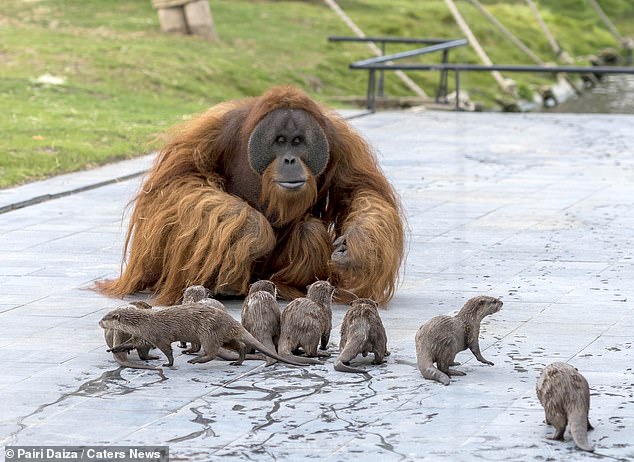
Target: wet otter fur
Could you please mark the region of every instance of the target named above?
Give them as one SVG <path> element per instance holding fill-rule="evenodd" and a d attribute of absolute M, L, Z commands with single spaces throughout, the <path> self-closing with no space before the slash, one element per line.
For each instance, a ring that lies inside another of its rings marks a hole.
<path fill-rule="evenodd" d="M 208 306 L 226 311 L 226 307 L 219 301 L 211 297 L 211 291 L 202 285 L 193 285 L 186 288 L 183 293 L 183 298 L 182 305 L 198 303 Z M 189 354 L 193 354 L 199 352 L 201 348 L 200 344 L 192 343 L 188 349 L 187 346 L 187 342 L 179 341 L 179 348 L 186 348 L 182 353 Z M 237 360 L 238 357 L 223 349 L 222 348 L 218 355 L 223 359 L 228 360 Z"/>
<path fill-rule="evenodd" d="M 454 363 L 456 354 L 469 348 L 479 362 L 489 365 L 495 364 L 483 358 L 479 345 L 480 324 L 483 318 L 500 310 L 504 303 L 498 299 L 487 296 L 477 296 L 468 300 L 456 316 L 443 315 L 432 318 L 420 327 L 415 337 L 418 367 L 424 378 L 437 381 L 448 386 L 450 382 L 449 376 L 461 376 L 466 374 L 461 371 L 449 368 L 460 363 Z M 433 367 L 435 362 L 438 367 Z"/>
<path fill-rule="evenodd" d="M 158 359 L 158 356 L 150 355 L 149 352 L 153 346 L 145 340 L 139 338 L 135 338 L 126 333 L 116 329 L 104 329 L 104 338 L 109 351 L 114 347 L 125 343 L 131 345 L 130 350 L 136 349 L 140 359 L 145 360 L 151 360 Z M 138 369 L 160 370 L 160 368 L 141 363 L 130 362 L 127 357 L 128 352 L 123 351 L 121 352 L 113 352 L 113 357 L 120 366 Z M 152 309 L 152 306 L 145 302 L 141 301 L 134 301 L 127 304 L 131 307 L 141 309 Z"/>
<path fill-rule="evenodd" d="M 308 357 L 323 356 L 329 356 L 328 353 L 318 353 L 317 349 L 326 350 L 332 327 L 332 316 L 331 303 L 335 288 L 327 281 L 315 281 L 308 287 L 307 296 L 292 300 L 281 313 L 281 332 L 278 347 L 279 354 L 289 355 L 294 351 L 301 347 Z"/>
<path fill-rule="evenodd" d="M 205 287 L 201 285 L 193 285 L 186 288 L 183 292 L 182 304 L 186 304 L 199 302 L 208 299 L 213 300 L 211 297 L 211 291 Z"/>
<path fill-rule="evenodd" d="M 249 292 L 242 305 L 241 318 L 242 325 L 258 340 L 271 349 L 276 351 L 280 333 L 280 323 L 281 311 L 276 299 L 277 291 L 274 283 L 267 280 L 260 280 L 252 284 L 249 289 Z M 313 359 L 296 356 L 290 356 L 297 361 L 307 364 L 319 364 L 319 362 Z M 274 358 L 266 357 L 267 366 L 276 362 Z"/>
<path fill-rule="evenodd" d="M 263 353 L 280 361 L 301 366 L 303 364 L 290 358 L 280 356 L 257 340 L 226 312 L 219 309 L 197 304 L 168 307 L 160 310 L 141 310 L 129 307 L 118 308 L 106 314 L 100 321 L 100 327 L 116 329 L 145 340 L 159 348 L 169 360 L 164 366 L 172 366 L 174 361 L 171 343 L 180 340 L 201 344 L 205 354 L 189 359 L 188 363 L 204 363 L 213 360 L 222 346 L 238 353 L 238 360 L 230 363 L 234 365 L 242 365 L 248 347 L 256 348 Z M 113 348 L 113 352 L 126 350 L 126 344 Z"/>
<path fill-rule="evenodd" d="M 276 298 L 277 292 L 276 288 L 273 282 L 266 280 L 261 280 L 252 284 L 249 288 L 248 294 L 243 303 L 241 313 L 241 322 L 245 329 L 248 331 L 257 339 L 272 350 L 277 350 L 277 345 L 280 333 L 280 321 L 281 311 Z M 276 360 L 267 356 L 266 361 L 267 366 L 274 363 Z"/>
<path fill-rule="evenodd" d="M 340 353 L 334 365 L 334 369 L 341 372 L 367 373 L 363 370 L 349 366 L 349 362 L 359 354 L 365 357 L 371 351 L 374 356 L 373 364 L 382 364 L 384 356 L 390 354 L 387 350 L 387 335 L 378 311 L 378 306 L 376 302 L 367 298 L 360 298 L 352 301 L 351 306 L 347 311 L 342 322 L 339 348 Z"/>
<path fill-rule="evenodd" d="M 588 419 L 590 400 L 590 395 L 588 382 L 576 368 L 564 362 L 554 362 L 544 368 L 538 379 L 536 386 L 537 396 L 545 411 L 546 424 L 554 425 L 555 433 L 547 439 L 558 440 L 564 440 L 564 434 L 567 424 L 577 447 L 585 451 L 594 451 L 587 438 L 587 431 L 593 429 Z"/>

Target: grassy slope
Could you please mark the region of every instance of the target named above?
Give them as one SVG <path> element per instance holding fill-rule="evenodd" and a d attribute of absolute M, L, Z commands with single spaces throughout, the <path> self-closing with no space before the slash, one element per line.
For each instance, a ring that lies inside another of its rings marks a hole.
<path fill-rule="evenodd" d="M 151 149 L 150 142 L 165 128 L 220 101 L 260 93 L 272 85 L 284 83 L 298 85 L 322 101 L 331 103 L 340 96 L 365 94 L 366 73 L 348 71 L 348 63 L 370 55 L 363 44 L 328 44 L 327 35 L 351 35 L 347 29 L 320 1 L 215 0 L 210 4 L 221 40 L 213 44 L 190 37 L 168 36 L 158 33 L 158 19 L 148 0 L 4 0 L 0 2 L 0 75 L 0 131 L 0 187 L 144 153 Z M 462 36 L 442 0 L 341 0 L 340 4 L 369 35 L 458 37 Z M 539 8 L 563 46 L 571 55 L 582 57 L 616 43 L 583 0 L 541 0 Z M 490 1 L 485 1 L 491 11 L 547 61 L 553 54 L 523 1 Z M 504 43 L 500 36 L 467 1 L 456 1 L 494 62 L 529 62 L 524 56 Z M 601 0 L 602 4 L 624 35 L 634 35 L 634 3 L 628 0 Z M 491 77 L 485 74 L 462 75 L 463 83 L 474 98 L 490 102 L 496 90 Z M 387 76 L 386 93 L 394 96 L 411 94 L 394 76 Z M 432 95 L 438 75 L 427 73 L 411 74 Z M 46 73 L 66 78 L 65 84 L 56 86 L 34 83 L 35 78 Z M 477 62 L 475 55 L 468 47 L 452 53 L 456 61 Z M 512 76 L 519 81 L 537 83 L 547 80 L 534 77 Z M 392 45 L 387 52 L 403 50 Z M 437 62 L 439 56 L 424 58 Z"/>
<path fill-rule="evenodd" d="M 427 0 L 420 2 L 405 0 L 391 0 L 392 11 L 386 14 L 381 6 L 387 2 L 380 0 L 340 0 L 340 4 L 357 22 L 365 30 L 380 35 L 447 37 L 464 37 L 448 9 L 444 0 Z M 618 44 L 585 0 L 538 0 L 537 4 L 544 20 L 564 49 L 581 65 L 588 65 L 587 57 L 606 47 L 617 47 Z M 545 62 L 556 62 L 555 55 L 524 0 L 479 0 L 490 12 Z M 503 34 L 496 28 L 467 0 L 455 0 L 455 4 L 494 63 L 534 64 L 529 57 L 508 42 Z M 634 3 L 630 0 L 599 0 L 601 5 L 623 35 L 634 36 Z M 473 99 L 483 101 L 490 106 L 498 90 L 492 77 L 487 73 L 462 73 L 460 85 L 470 93 Z M 548 75 L 522 74 L 506 75 L 515 80 L 519 86 L 535 87 L 553 81 Z M 464 47 L 451 51 L 450 58 L 454 62 L 481 63 L 472 48 Z M 433 93 L 437 75 L 430 73 L 419 73 L 411 76 L 429 92 Z M 437 62 L 438 55 L 431 55 L 421 61 Z"/>

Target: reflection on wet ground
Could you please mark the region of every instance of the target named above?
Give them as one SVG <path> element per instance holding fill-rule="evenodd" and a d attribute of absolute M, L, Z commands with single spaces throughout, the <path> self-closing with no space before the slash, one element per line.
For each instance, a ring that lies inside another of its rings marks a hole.
<path fill-rule="evenodd" d="M 634 75 L 606 75 L 599 82 L 599 84 L 590 89 L 584 91 L 580 96 L 574 97 L 550 109 L 545 110 L 545 112 L 566 113 L 595 113 L 634 114 Z"/>

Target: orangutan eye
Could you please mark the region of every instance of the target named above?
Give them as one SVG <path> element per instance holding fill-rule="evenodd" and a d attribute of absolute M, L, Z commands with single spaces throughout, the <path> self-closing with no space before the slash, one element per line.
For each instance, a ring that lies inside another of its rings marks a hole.
<path fill-rule="evenodd" d="M 286 138 L 283 136 L 281 135 L 277 137 L 276 140 L 277 143 L 282 144 L 286 142 Z"/>
<path fill-rule="evenodd" d="M 292 143 L 293 145 L 297 145 L 301 143 L 301 138 L 298 136 L 292 139 Z"/>

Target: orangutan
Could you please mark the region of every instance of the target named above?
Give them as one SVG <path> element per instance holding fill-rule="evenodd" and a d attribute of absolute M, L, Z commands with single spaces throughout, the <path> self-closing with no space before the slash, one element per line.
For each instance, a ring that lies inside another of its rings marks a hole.
<path fill-rule="evenodd" d="M 121 296 L 142 290 L 153 290 L 156 304 L 177 303 L 184 288 L 196 284 L 204 285 L 215 295 L 247 295 L 250 282 L 266 278 L 276 285 L 280 296 L 291 299 L 305 294 L 306 286 L 317 280 L 328 278 L 333 285 L 386 305 L 393 295 L 404 250 L 403 220 L 397 195 L 381 171 L 370 147 L 346 121 L 293 87 L 275 87 L 259 97 L 221 103 L 176 129 L 161 151 L 135 200 L 126 239 L 121 277 L 99 282 L 96 287 L 108 295 Z"/>

